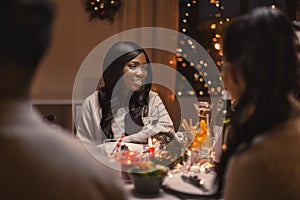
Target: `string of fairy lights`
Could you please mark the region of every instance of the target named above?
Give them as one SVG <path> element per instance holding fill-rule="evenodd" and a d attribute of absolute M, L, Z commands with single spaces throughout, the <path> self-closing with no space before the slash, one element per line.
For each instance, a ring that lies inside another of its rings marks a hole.
<path fill-rule="evenodd" d="M 208 85 L 211 84 L 212 80 L 204 81 L 204 77 L 209 78 L 208 70 L 206 70 L 210 65 L 203 60 L 201 60 L 196 64 L 187 62 L 185 58 L 188 57 L 182 51 L 184 45 L 190 45 L 191 48 L 195 48 L 195 47 L 190 40 L 185 41 L 184 38 L 180 38 L 176 52 L 177 68 L 184 68 L 191 67 L 191 69 L 195 67 L 202 70 L 193 70 L 193 80 L 196 84 L 201 85 L 198 90 L 194 91 L 186 91 L 186 94 L 180 87 L 177 93 L 180 96 L 185 94 L 189 95 L 195 95 L 199 96 L 214 95 L 221 95 L 222 91 L 220 85 L 222 80 L 220 76 L 219 79 L 220 84 L 215 83 L 216 87 L 211 87 L 208 90 Z M 220 68 L 223 63 L 222 59 L 223 55 L 222 48 L 222 35 L 226 25 L 231 19 L 224 17 L 224 7 L 221 0 L 208 0 L 212 6 L 214 6 L 216 11 L 213 16 L 214 20 L 208 27 L 211 31 L 211 41 L 209 45 L 206 50 L 213 58 L 216 64 Z M 189 29 L 192 28 L 189 23 L 190 22 L 191 8 L 197 5 L 197 0 L 187 0 L 185 5 L 186 6 L 180 9 L 183 9 L 183 15 L 180 16 L 180 21 L 179 30 L 183 33 L 189 35 Z M 181 79 L 184 80 L 189 78 L 182 76 Z"/>

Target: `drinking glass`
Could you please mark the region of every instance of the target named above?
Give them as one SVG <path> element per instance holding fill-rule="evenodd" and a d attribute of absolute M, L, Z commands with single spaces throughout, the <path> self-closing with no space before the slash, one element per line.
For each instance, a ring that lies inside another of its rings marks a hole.
<path fill-rule="evenodd" d="M 148 105 L 144 106 L 143 105 L 142 112 L 142 116 L 141 114 L 142 121 L 145 127 L 147 127 L 149 130 L 149 134 L 152 135 L 153 126 L 158 122 L 159 118 L 159 110 L 157 106 L 153 106 L 152 105 L 151 110 Z M 157 134 L 159 131 L 160 130 L 156 130 Z"/>

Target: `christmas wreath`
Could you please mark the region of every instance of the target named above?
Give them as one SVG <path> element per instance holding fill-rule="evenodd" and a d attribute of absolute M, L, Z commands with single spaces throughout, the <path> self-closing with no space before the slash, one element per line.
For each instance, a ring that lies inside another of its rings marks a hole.
<path fill-rule="evenodd" d="M 108 19 L 112 23 L 115 15 L 120 8 L 121 6 L 121 1 L 119 0 L 86 0 L 86 5 L 85 3 L 86 8 L 85 9 L 89 14 L 89 20 L 91 20 L 95 18 L 102 19 L 100 20 Z"/>

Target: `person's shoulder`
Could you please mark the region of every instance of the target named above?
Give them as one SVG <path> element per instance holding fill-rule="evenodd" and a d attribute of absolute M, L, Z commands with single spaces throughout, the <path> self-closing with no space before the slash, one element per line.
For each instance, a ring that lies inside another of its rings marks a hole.
<path fill-rule="evenodd" d="M 150 101 L 154 101 L 161 100 L 161 98 L 159 94 L 160 93 L 158 93 L 154 91 L 150 90 L 149 95 L 149 99 Z"/>
<path fill-rule="evenodd" d="M 99 106 L 98 95 L 98 91 L 94 91 L 93 93 L 86 97 L 82 103 L 82 106 L 85 107 L 92 107 L 96 106 L 99 107 L 100 105 Z"/>
<path fill-rule="evenodd" d="M 92 102 L 93 100 L 93 102 L 98 100 L 98 91 L 97 90 L 95 91 L 85 98 L 83 102 Z"/>
<path fill-rule="evenodd" d="M 150 98 L 152 98 L 159 95 L 158 94 L 158 93 L 154 91 L 150 90 L 149 95 Z"/>
<path fill-rule="evenodd" d="M 31 161 L 31 168 L 36 170 L 32 175 L 38 175 L 42 169 L 44 173 L 43 175 L 39 175 L 41 179 L 47 179 L 47 185 L 53 184 L 53 187 L 61 186 L 61 191 L 66 192 L 65 196 L 68 197 L 73 196 L 65 191 L 71 186 L 66 186 L 76 182 L 78 186 L 73 186 L 73 188 L 81 189 L 86 191 L 73 191 L 72 194 L 83 195 L 87 195 L 85 199 L 91 199 L 92 191 L 97 193 L 97 197 L 105 197 L 110 198 L 117 197 L 121 200 L 122 193 L 121 195 L 122 188 L 117 178 L 114 178 L 114 173 L 106 167 L 95 160 L 80 143 L 73 138 L 69 132 L 50 128 L 45 125 L 39 124 L 41 125 L 37 126 L 29 133 L 29 131 L 25 133 L 28 136 L 20 136 L 18 140 L 22 145 L 22 154 L 20 157 L 25 158 Z M 116 188 L 114 189 L 120 193 L 118 195 L 108 191 L 112 188 Z M 27 170 L 24 165 L 20 164 L 24 169 L 22 170 Z M 68 184 L 64 186 L 60 184 L 63 183 Z M 59 192 L 54 188 L 52 188 L 55 192 Z M 74 199 L 78 199 L 80 197 L 74 197 Z"/>

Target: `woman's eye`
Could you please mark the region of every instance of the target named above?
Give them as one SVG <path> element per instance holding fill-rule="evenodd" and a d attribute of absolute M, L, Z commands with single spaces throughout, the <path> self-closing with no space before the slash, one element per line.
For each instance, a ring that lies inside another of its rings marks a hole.
<path fill-rule="evenodd" d="M 127 66 L 131 69 L 135 69 L 136 67 L 136 65 L 129 65 Z"/>

